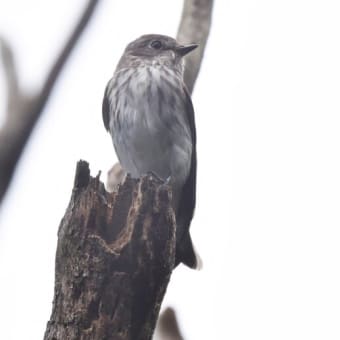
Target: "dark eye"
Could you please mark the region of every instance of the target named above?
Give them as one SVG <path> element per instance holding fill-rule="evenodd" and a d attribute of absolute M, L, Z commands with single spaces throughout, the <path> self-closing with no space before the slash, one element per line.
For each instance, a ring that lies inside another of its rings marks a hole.
<path fill-rule="evenodd" d="M 158 40 L 155 40 L 151 42 L 150 45 L 152 48 L 157 49 L 161 49 L 162 47 L 162 42 Z"/>

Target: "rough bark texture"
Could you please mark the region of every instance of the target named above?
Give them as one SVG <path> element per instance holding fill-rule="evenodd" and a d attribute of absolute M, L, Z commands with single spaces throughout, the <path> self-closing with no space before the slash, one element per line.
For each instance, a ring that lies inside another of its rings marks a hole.
<path fill-rule="evenodd" d="M 116 193 L 108 193 L 99 179 L 90 177 L 88 162 L 80 161 L 77 166 L 75 182 L 70 202 L 59 228 L 56 258 L 55 289 L 52 314 L 45 333 L 45 340 L 94 339 L 102 340 L 109 339 L 140 340 L 151 339 L 160 307 L 174 263 L 175 253 L 175 220 L 171 205 L 171 195 L 169 188 L 150 176 L 146 176 L 138 180 L 127 177 Z"/>

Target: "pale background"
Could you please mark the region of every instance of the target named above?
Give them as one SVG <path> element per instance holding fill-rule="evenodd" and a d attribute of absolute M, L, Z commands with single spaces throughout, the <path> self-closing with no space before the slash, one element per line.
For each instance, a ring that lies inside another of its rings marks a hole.
<path fill-rule="evenodd" d="M 198 273 L 182 266 L 174 271 L 164 304 L 175 306 L 186 340 L 217 339 L 227 340 L 250 339 L 340 339 L 340 109 L 340 2 L 336 0 L 284 0 L 216 0 L 212 29 L 200 75 L 193 95 L 198 133 L 198 204 L 192 227 L 193 239 L 204 261 L 204 269 Z M 105 173 L 116 159 L 110 138 L 105 132 L 101 118 L 101 102 L 104 88 L 126 44 L 143 33 L 161 33 L 175 36 L 183 1 L 159 1 L 105 0 L 101 5 L 64 71 L 22 158 L 12 186 L 0 211 L 0 340 L 41 340 L 51 311 L 57 229 L 70 197 L 76 162 L 81 158 L 89 161 L 93 175 L 102 169 Z M 45 74 L 85 2 L 80 0 L 39 1 L 0 0 L 0 32 L 13 44 L 23 84 L 28 91 L 35 89 Z M 5 97 L 2 70 L 0 80 L 0 102 L 3 112 Z"/>

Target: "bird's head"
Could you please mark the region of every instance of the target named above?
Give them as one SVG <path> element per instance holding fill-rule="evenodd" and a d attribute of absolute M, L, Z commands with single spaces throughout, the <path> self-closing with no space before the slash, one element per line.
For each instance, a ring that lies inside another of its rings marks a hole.
<path fill-rule="evenodd" d="M 190 52 L 197 48 L 198 44 L 193 44 L 181 45 L 174 39 L 168 36 L 152 34 L 144 35 L 128 44 L 120 62 L 120 67 L 129 66 L 124 64 L 129 63 L 131 67 L 131 63 L 139 64 L 154 65 L 161 64 L 159 65 L 176 66 L 182 65 L 182 58 Z"/>

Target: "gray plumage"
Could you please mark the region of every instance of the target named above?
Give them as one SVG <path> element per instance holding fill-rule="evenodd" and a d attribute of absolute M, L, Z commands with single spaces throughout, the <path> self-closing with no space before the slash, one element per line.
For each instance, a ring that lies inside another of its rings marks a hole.
<path fill-rule="evenodd" d="M 116 152 L 122 167 L 133 177 L 137 178 L 149 172 L 154 173 L 163 180 L 170 179 L 173 195 L 173 205 L 176 215 L 177 228 L 176 259 L 176 266 L 180 261 L 193 268 L 197 266 L 197 260 L 193 248 L 189 232 L 190 223 L 193 216 L 195 205 L 196 177 L 196 136 L 193 106 L 183 80 L 183 56 L 193 50 L 197 45 L 182 46 L 170 37 L 159 35 L 145 35 L 129 44 L 120 60 L 113 76 L 106 88 L 103 103 L 103 119 L 105 127 L 111 134 Z"/>

